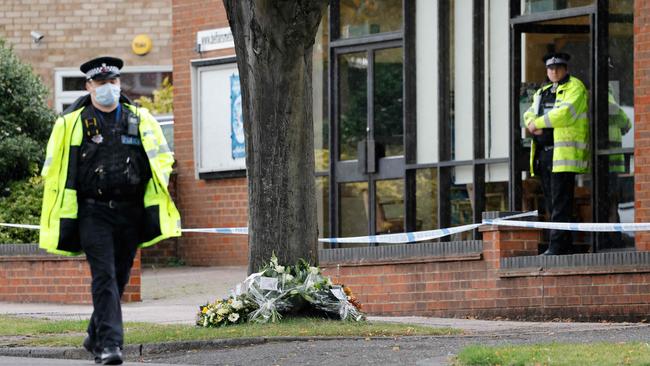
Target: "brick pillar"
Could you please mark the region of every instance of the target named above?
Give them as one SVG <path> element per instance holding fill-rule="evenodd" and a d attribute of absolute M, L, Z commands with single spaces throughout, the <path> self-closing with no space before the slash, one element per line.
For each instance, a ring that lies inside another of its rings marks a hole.
<path fill-rule="evenodd" d="M 646 189 L 650 180 L 650 1 L 644 0 L 635 0 L 634 5 L 634 102 L 634 134 L 634 156 L 635 166 L 634 170 L 635 180 L 635 222 L 650 222 L 650 190 Z M 650 233 L 644 232 L 638 232 L 636 236 L 636 250 L 641 251 L 650 251 Z"/>
<path fill-rule="evenodd" d="M 496 269 L 500 268 L 500 258 L 504 257 L 525 256 L 533 256 L 538 254 L 538 246 L 541 240 L 541 229 L 524 228 L 492 225 L 487 225 L 479 228 L 479 232 L 481 232 L 483 237 L 483 252 L 484 258 L 489 267 Z"/>

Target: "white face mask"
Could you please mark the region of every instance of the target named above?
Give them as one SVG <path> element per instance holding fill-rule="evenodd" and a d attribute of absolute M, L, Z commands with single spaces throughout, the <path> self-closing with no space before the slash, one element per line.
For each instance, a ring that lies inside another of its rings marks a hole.
<path fill-rule="evenodd" d="M 111 83 L 107 83 L 101 86 L 100 86 L 95 89 L 95 99 L 100 105 L 108 107 L 114 105 L 118 102 L 120 94 L 120 86 Z"/>

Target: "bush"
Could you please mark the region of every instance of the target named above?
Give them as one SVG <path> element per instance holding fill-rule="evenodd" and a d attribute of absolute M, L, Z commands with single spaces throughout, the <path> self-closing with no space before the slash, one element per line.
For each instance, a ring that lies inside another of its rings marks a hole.
<path fill-rule="evenodd" d="M 56 115 L 47 105 L 48 90 L 28 64 L 22 63 L 13 53 L 12 49 L 6 46 L 5 42 L 0 38 L 0 95 L 0 189 L 4 189 L 13 181 L 22 180 L 36 175 L 40 170 L 44 158 L 46 143 Z"/>
<path fill-rule="evenodd" d="M 165 77 L 161 86 L 160 89 L 153 91 L 153 99 L 145 96 L 143 96 L 135 100 L 139 105 L 149 110 L 153 115 L 165 114 L 169 114 L 173 113 L 173 86 L 167 77 Z"/>
<path fill-rule="evenodd" d="M 40 176 L 36 176 L 27 180 L 14 182 L 3 190 L 3 195 L 0 199 L 0 222 L 7 223 L 14 223 L 38 225 L 41 209 L 43 187 L 43 183 Z M 38 243 L 38 230 L 0 227 L 0 243 L 16 244 L 17 243 Z"/>
<path fill-rule="evenodd" d="M 29 65 L 21 62 L 14 54 L 11 48 L 5 44 L 4 40 L 0 39 L 0 102 L 0 222 L 28 224 L 38 224 L 39 220 L 43 187 L 41 178 L 37 176 L 44 160 L 46 143 L 56 115 L 47 105 L 48 90 Z M 38 239 L 38 230 L 6 228 L 2 227 L 0 231 L 0 243 L 36 243 Z"/>

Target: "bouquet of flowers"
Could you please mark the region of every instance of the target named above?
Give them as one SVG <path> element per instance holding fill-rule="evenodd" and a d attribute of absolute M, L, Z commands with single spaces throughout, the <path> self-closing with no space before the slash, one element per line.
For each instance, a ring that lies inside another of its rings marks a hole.
<path fill-rule="evenodd" d="M 245 297 L 241 297 L 237 298 L 233 297 L 229 297 L 229 298 L 216 301 L 212 303 L 208 303 L 199 307 L 199 312 L 197 315 L 197 325 L 204 327 L 216 327 L 234 324 L 246 322 L 246 316 L 253 310 L 253 303 Z"/>
<path fill-rule="evenodd" d="M 333 285 L 328 277 L 323 276 L 319 268 L 312 266 L 307 261 L 301 260 L 294 266 L 282 266 L 278 264 L 277 258 L 273 255 L 270 261 L 260 269 L 260 272 L 252 274 L 244 281 L 236 286 L 228 298 L 201 306 L 197 318 L 197 325 L 205 327 L 214 327 L 235 324 L 245 322 L 255 322 L 262 323 L 279 321 L 283 315 L 293 315 L 317 311 L 345 320 L 361 321 L 366 318 L 361 311 L 361 305 L 349 288 L 341 285 Z"/>

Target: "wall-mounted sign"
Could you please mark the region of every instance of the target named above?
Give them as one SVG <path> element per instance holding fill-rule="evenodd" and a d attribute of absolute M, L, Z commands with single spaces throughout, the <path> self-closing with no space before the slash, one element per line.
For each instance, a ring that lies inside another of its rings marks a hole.
<path fill-rule="evenodd" d="M 139 35 L 135 36 L 132 42 L 132 51 L 137 55 L 143 56 L 150 52 L 152 48 L 152 40 L 148 35 L 144 34 Z"/>
<path fill-rule="evenodd" d="M 240 176 L 245 176 L 246 162 L 246 144 L 243 123 L 241 86 L 235 56 L 221 59 L 193 61 L 193 93 L 193 124 L 195 161 L 198 177 L 202 179 L 208 175 L 214 178 L 216 174 L 232 174 L 237 171 Z"/>
<path fill-rule="evenodd" d="M 221 28 L 202 31 L 197 32 L 197 51 L 202 52 L 213 50 L 230 48 L 234 48 L 234 41 L 232 33 L 230 27 Z"/>

